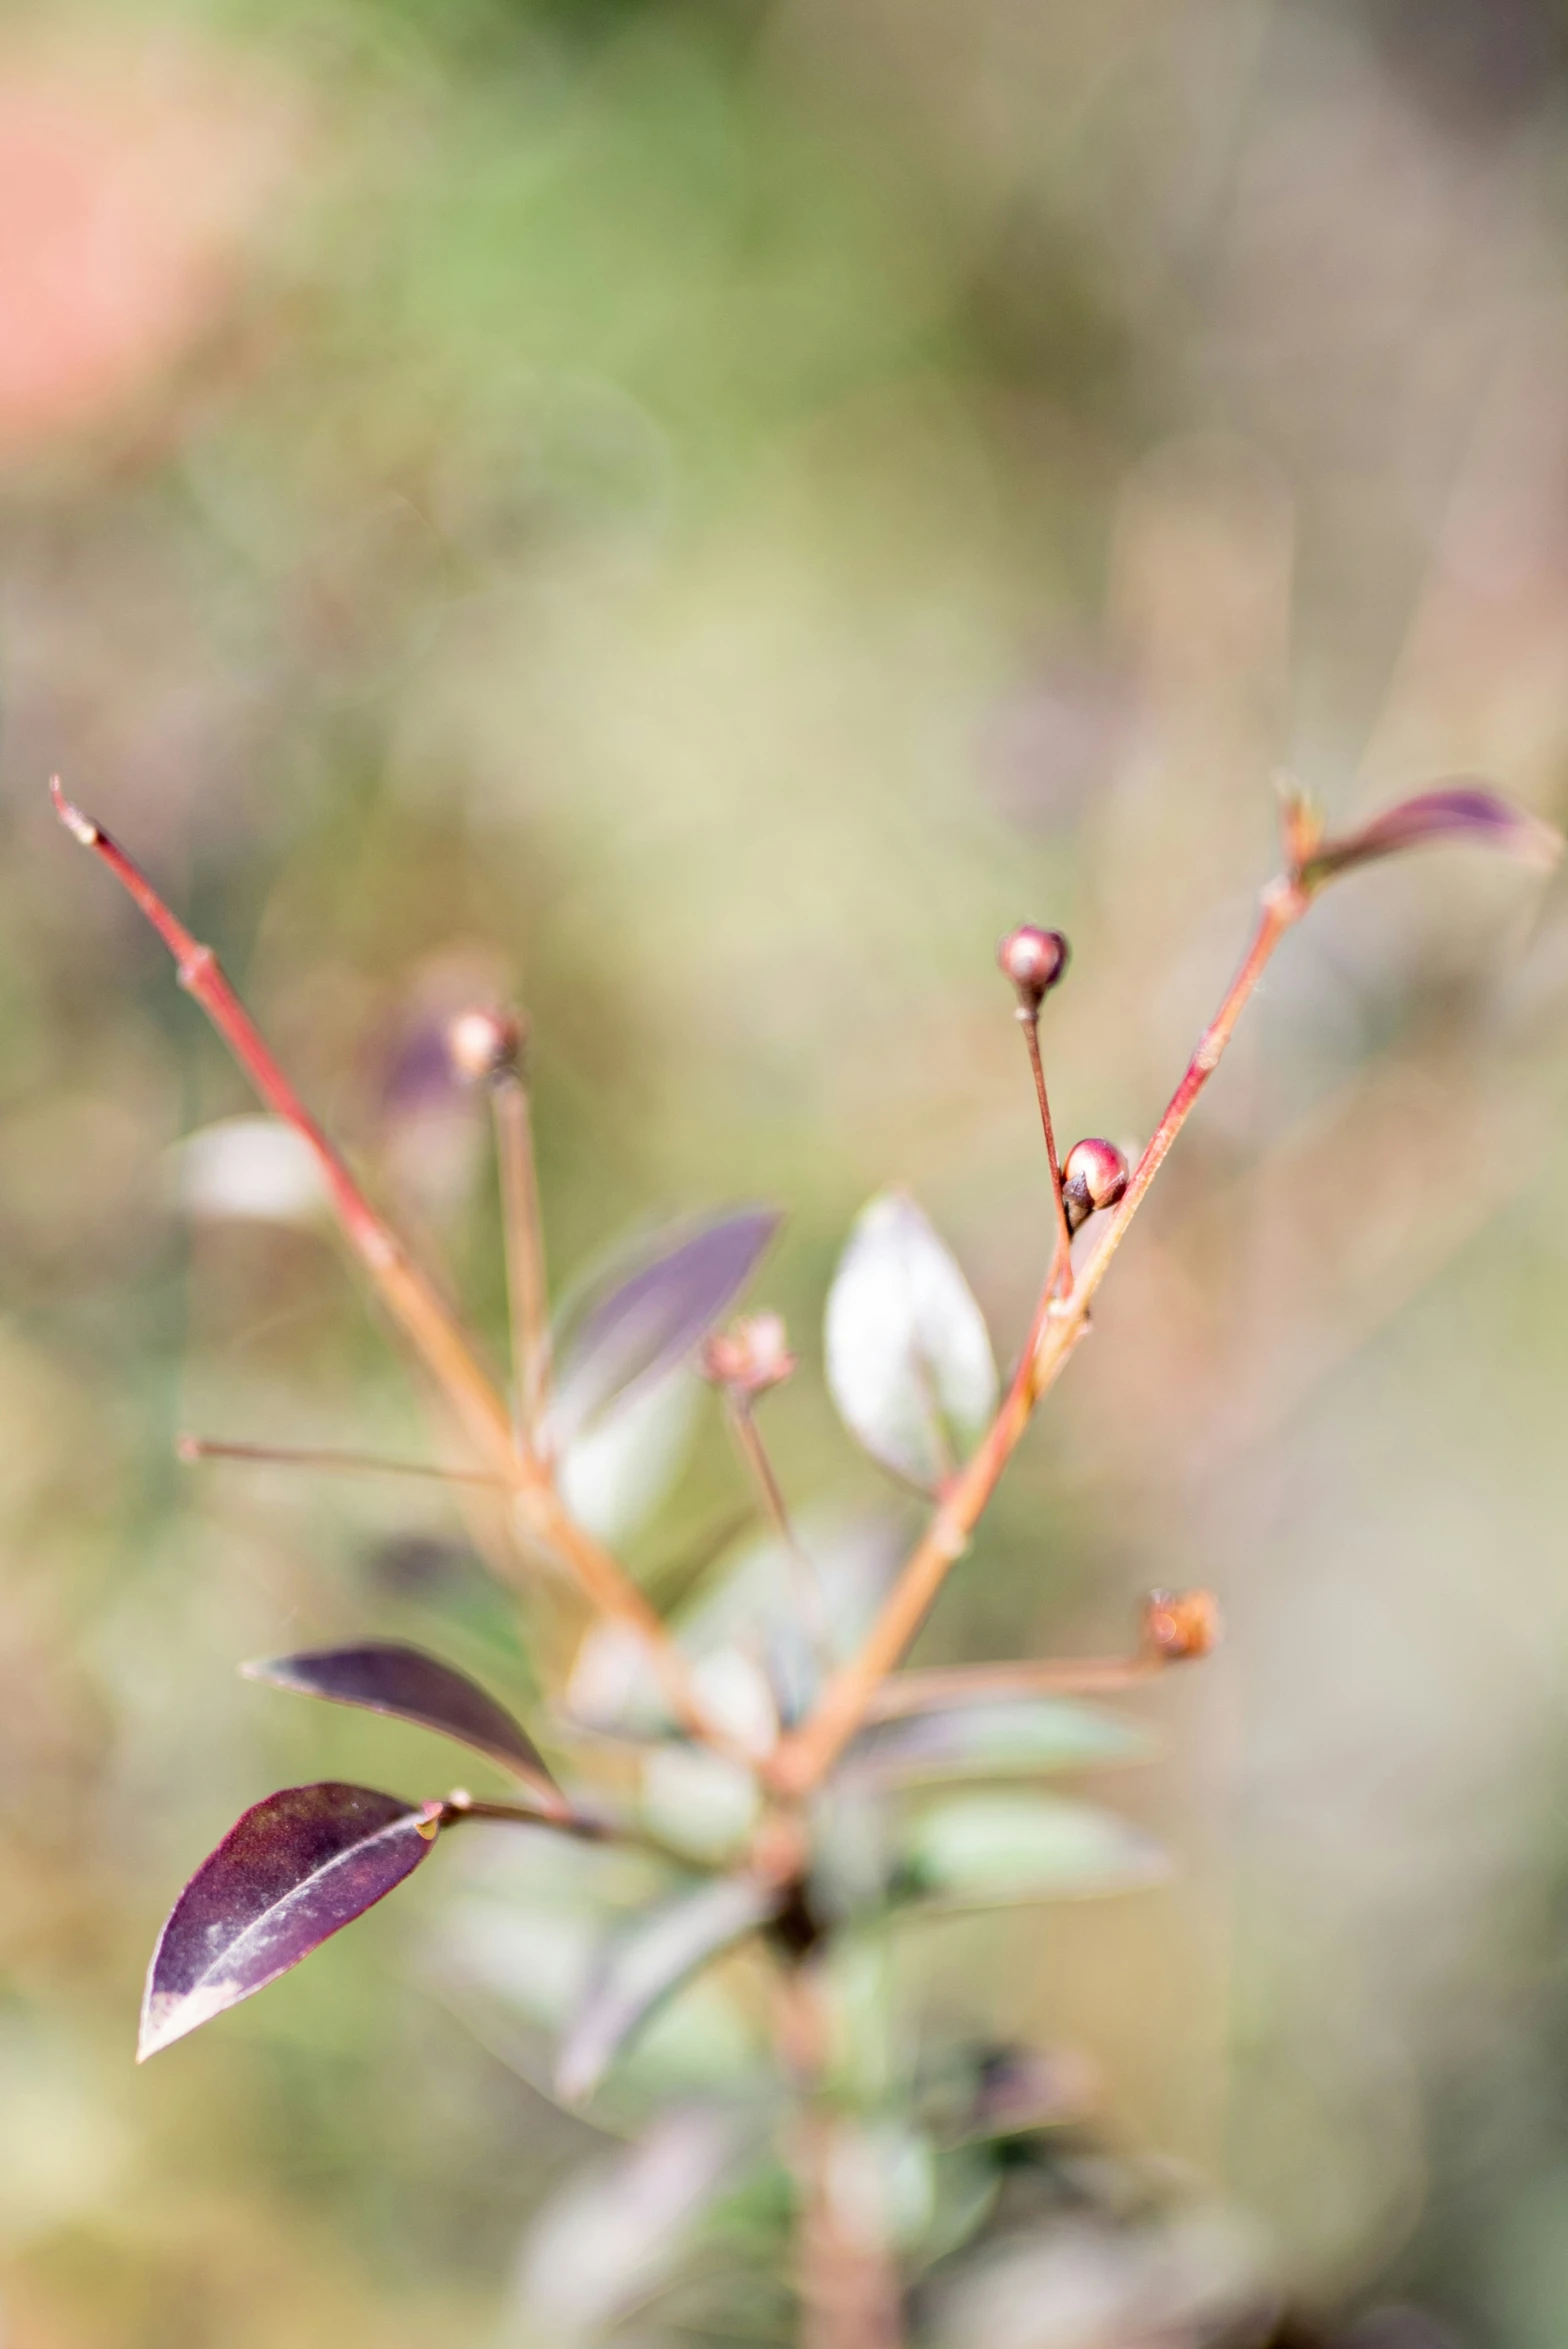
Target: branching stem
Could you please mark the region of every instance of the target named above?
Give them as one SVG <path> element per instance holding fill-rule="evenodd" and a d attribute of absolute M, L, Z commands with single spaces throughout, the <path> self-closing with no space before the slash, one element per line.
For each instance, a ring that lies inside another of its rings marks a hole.
<path fill-rule="evenodd" d="M 383 1301 L 490 1473 L 514 1493 L 523 1531 L 569 1566 L 592 1605 L 642 1636 L 667 1696 L 693 1734 L 719 1742 L 693 1691 L 687 1667 L 657 1616 L 620 1564 L 571 1519 L 541 1462 L 517 1446 L 505 1403 L 449 1304 L 369 1202 L 350 1170 L 287 1080 L 214 955 L 177 920 L 147 878 L 113 838 L 66 800 L 57 779 L 50 790 L 59 819 L 81 845 L 93 851 L 124 888 L 174 957 L 178 982 L 207 1015 L 268 1108 L 300 1134 L 316 1157 L 341 1227 Z"/>
<path fill-rule="evenodd" d="M 778 1791 L 801 1796 L 819 1783 L 866 1718 L 879 1687 L 911 1644 L 952 1566 L 968 1546 L 969 1538 L 1029 1420 L 1087 1330 L 1090 1304 L 1147 1191 L 1216 1065 L 1283 934 L 1305 913 L 1311 892 L 1296 880 L 1278 880 L 1265 891 L 1253 938 L 1244 959 L 1139 1161 L 1121 1201 L 1110 1213 L 1105 1238 L 1065 1299 L 1053 1295 L 1054 1265 L 1042 1291 L 1019 1364 L 992 1424 L 969 1462 L 954 1480 L 891 1590 L 860 1649 L 829 1683 L 813 1716 L 780 1743 L 769 1764 L 769 1777 Z"/>

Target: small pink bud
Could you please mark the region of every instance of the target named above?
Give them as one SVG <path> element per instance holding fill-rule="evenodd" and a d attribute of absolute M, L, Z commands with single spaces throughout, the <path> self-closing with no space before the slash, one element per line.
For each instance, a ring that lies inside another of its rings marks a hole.
<path fill-rule="evenodd" d="M 1124 1153 L 1107 1139 L 1091 1137 L 1076 1143 L 1063 1164 L 1063 1193 L 1070 1227 L 1076 1231 L 1092 1213 L 1115 1205 L 1124 1195 L 1130 1174 Z"/>
<path fill-rule="evenodd" d="M 713 1332 L 704 1345 L 702 1359 L 705 1373 L 714 1384 L 730 1387 L 748 1396 L 759 1394 L 785 1381 L 796 1367 L 796 1358 L 788 1349 L 786 1327 L 780 1315 L 767 1312 L 737 1320 L 727 1332 Z"/>
<path fill-rule="evenodd" d="M 484 1083 L 519 1068 L 526 1035 L 525 1023 L 514 1013 L 474 1009 L 459 1014 L 449 1025 L 445 1036 L 451 1063 L 462 1078 L 471 1083 Z"/>
<path fill-rule="evenodd" d="M 1000 941 L 997 958 L 999 966 L 1016 988 L 1022 1010 L 1031 1015 L 1037 1012 L 1045 994 L 1058 982 L 1066 968 L 1069 954 L 1068 944 L 1062 933 L 1025 924 L 1018 927 Z"/>
<path fill-rule="evenodd" d="M 1146 1650 L 1167 1664 L 1194 1660 L 1207 1656 L 1218 1643 L 1222 1629 L 1218 1604 L 1210 1591 L 1200 1589 L 1184 1592 L 1158 1590 L 1149 1593 L 1144 1603 L 1142 1622 L 1143 1643 Z"/>

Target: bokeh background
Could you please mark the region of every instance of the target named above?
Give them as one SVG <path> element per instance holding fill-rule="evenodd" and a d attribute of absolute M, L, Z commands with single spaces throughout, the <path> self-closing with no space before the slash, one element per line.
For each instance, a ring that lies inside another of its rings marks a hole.
<path fill-rule="evenodd" d="M 992 942 L 1020 917 L 1062 924 L 1075 959 L 1047 1026 L 1061 1128 L 1146 1133 L 1235 957 L 1273 853 L 1272 770 L 1287 763 L 1343 818 L 1445 772 L 1480 771 L 1548 815 L 1568 801 L 1568 17 L 1541 0 L 48 0 L 0 21 L 0 2327 L 7 2349 L 434 2349 L 500 2340 L 524 2215 L 599 2139 L 553 2112 L 468 2025 L 430 1959 L 438 1871 L 257 2003 L 137 2074 L 130 2059 L 143 1962 L 175 1886 L 239 1808 L 276 1783 L 339 1773 L 424 1792 L 452 1774 L 440 1747 L 235 1683 L 238 1658 L 372 1625 L 438 1643 L 526 1702 L 530 1665 L 444 1493 L 173 1464 L 176 1431 L 422 1451 L 417 1396 L 337 1253 L 244 1156 L 181 1153 L 180 1138 L 249 1105 L 153 941 L 47 814 L 49 772 L 131 843 L 238 976 L 297 1079 L 499 1341 L 502 1291 L 483 1130 L 431 1051 L 447 1012 L 509 991 L 531 1011 L 552 1263 L 565 1280 L 624 1228 L 717 1199 L 777 1197 L 792 1219 L 758 1293 L 787 1312 L 807 1368 L 771 1411 L 780 1468 L 797 1498 L 853 1508 L 874 1490 L 819 1397 L 820 1306 L 842 1232 L 871 1189 L 907 1181 L 954 1243 L 1006 1349 L 1022 1335 L 1046 1240 L 1033 1112 Z M 1146 1585 L 1213 1584 L 1231 1627 L 1223 1656 L 1157 1693 L 1166 1759 L 1125 1786 L 1183 1860 L 1168 1892 L 996 1926 L 989 2009 L 1091 2052 L 1108 2080 L 1107 2132 L 1233 2215 L 1302 2306 L 1365 2343 L 1556 2349 L 1568 2335 L 1568 906 L 1562 886 L 1450 852 L 1350 880 L 1290 942 L 1105 1295 L 1096 1328 L 925 1635 L 930 1657 L 1117 1646 Z M 719 1431 L 637 1556 L 653 1589 L 679 1587 L 741 1489 Z"/>

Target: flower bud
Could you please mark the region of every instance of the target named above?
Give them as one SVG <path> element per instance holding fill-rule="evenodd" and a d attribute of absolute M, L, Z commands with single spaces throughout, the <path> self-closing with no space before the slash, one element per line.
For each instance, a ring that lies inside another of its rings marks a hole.
<path fill-rule="evenodd" d="M 1070 1229 L 1077 1230 L 1093 1212 L 1116 1205 L 1125 1193 L 1130 1172 L 1124 1153 L 1107 1139 L 1090 1137 L 1075 1144 L 1063 1164 L 1063 1193 Z"/>
<path fill-rule="evenodd" d="M 755 1396 L 785 1381 L 796 1367 L 796 1358 L 788 1349 L 785 1324 L 778 1314 L 767 1312 L 737 1320 L 727 1332 L 715 1332 L 707 1339 L 701 1356 L 705 1373 L 713 1383 L 729 1387 L 748 1396 Z"/>
<path fill-rule="evenodd" d="M 1144 1651 L 1166 1663 L 1186 1662 L 1207 1656 L 1217 1644 L 1222 1631 L 1218 1603 L 1210 1591 L 1199 1589 L 1185 1592 L 1158 1590 L 1149 1593 L 1144 1603 L 1142 1621 Z"/>
<path fill-rule="evenodd" d="M 1062 933 L 1023 924 L 1002 939 L 998 948 L 998 965 L 1017 989 L 1021 1010 L 1031 1015 L 1037 1012 L 1044 995 L 1058 982 L 1066 968 L 1070 949 Z"/>
<path fill-rule="evenodd" d="M 514 1013 L 471 1008 L 453 1019 L 446 1030 L 447 1049 L 453 1066 L 464 1080 L 476 1084 L 491 1081 L 520 1067 L 526 1035 L 525 1023 Z"/>

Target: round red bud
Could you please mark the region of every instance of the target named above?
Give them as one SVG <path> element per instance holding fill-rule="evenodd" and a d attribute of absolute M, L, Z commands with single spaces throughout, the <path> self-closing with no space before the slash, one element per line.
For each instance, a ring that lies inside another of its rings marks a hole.
<path fill-rule="evenodd" d="M 1062 1166 L 1063 1190 L 1070 1224 L 1075 1231 L 1094 1212 L 1114 1205 L 1124 1196 L 1130 1173 L 1125 1155 L 1114 1144 L 1102 1138 L 1090 1137 L 1075 1143 Z"/>
<path fill-rule="evenodd" d="M 712 1333 L 704 1345 L 702 1359 L 705 1374 L 716 1384 L 730 1387 L 749 1396 L 759 1394 L 785 1381 L 796 1367 L 796 1358 L 788 1349 L 785 1324 L 778 1314 L 766 1312 L 737 1320 L 728 1331 Z"/>
<path fill-rule="evenodd" d="M 1200 1659 L 1212 1652 L 1222 1634 L 1218 1603 L 1210 1591 L 1199 1589 L 1185 1592 L 1158 1590 L 1149 1593 L 1144 1603 L 1142 1619 L 1143 1642 L 1147 1651 L 1167 1664 Z"/>
<path fill-rule="evenodd" d="M 1016 928 L 1000 941 L 997 956 L 999 967 L 1015 986 L 1022 1008 L 1030 1013 L 1037 1011 L 1045 994 L 1057 983 L 1065 971 L 1069 953 L 1067 941 L 1060 932 L 1025 924 Z"/>
<path fill-rule="evenodd" d="M 446 1033 L 447 1050 L 454 1068 L 466 1082 L 483 1083 L 519 1068 L 525 1039 L 525 1026 L 517 1014 L 472 1008 L 451 1020 Z"/>

